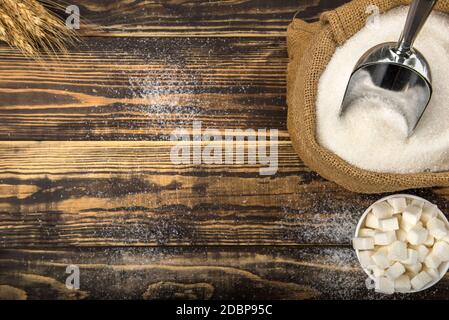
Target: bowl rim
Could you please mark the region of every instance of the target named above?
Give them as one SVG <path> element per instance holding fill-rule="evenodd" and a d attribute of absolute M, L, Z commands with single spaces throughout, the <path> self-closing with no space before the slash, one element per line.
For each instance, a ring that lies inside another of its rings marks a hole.
<path fill-rule="evenodd" d="M 406 198 L 423 201 L 424 202 L 431 205 L 436 205 L 425 198 L 409 194 L 394 194 L 382 198 L 371 204 L 365 211 L 360 218 L 355 231 L 355 237 L 358 237 L 361 228 L 366 219 L 366 217 L 371 210 L 374 205 L 378 203 L 386 201 L 393 198 Z M 442 272 L 440 272 L 440 278 L 431 282 L 420 290 L 413 290 L 402 292 L 394 292 L 397 293 L 406 293 L 404 294 L 412 293 L 416 293 L 424 291 L 432 287 L 442 280 L 449 269 L 449 262 L 444 262 Z M 361 264 L 359 253 L 361 250 L 355 249 L 358 260 L 364 272 L 368 275 L 370 279 L 375 280 L 375 277 L 364 267 Z M 447 228 L 449 229 L 449 222 L 447 218 L 438 206 L 437 208 L 439 217 L 442 218 L 445 223 Z"/>

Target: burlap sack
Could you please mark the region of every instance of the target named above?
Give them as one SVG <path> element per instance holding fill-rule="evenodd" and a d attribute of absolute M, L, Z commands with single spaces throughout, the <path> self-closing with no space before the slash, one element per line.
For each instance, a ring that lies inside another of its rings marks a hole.
<path fill-rule="evenodd" d="M 287 32 L 288 38 L 287 42 L 289 58 L 288 77 L 288 127 L 293 145 L 295 149 L 305 164 L 325 178 L 335 182 L 352 191 L 362 193 L 373 193 L 392 192 L 406 189 L 441 186 L 449 186 L 449 172 L 437 173 L 397 174 L 376 173 L 360 169 L 348 163 L 318 144 L 315 137 L 316 125 L 315 104 L 320 76 L 325 69 L 337 47 L 342 44 L 361 29 L 366 23 L 368 17 L 367 8 L 370 4 L 377 5 L 382 13 L 398 6 L 410 4 L 410 0 L 355 0 L 332 11 L 323 13 L 319 22 L 309 24 L 296 18 L 290 25 Z M 435 9 L 449 13 L 449 0 L 440 0 Z"/>

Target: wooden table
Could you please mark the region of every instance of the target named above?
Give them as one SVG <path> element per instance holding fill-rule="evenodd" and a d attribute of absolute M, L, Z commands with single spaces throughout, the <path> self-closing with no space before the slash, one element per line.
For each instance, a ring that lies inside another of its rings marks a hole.
<path fill-rule="evenodd" d="M 5 45 L 0 46 L 0 256 L 0 296 L 35 299 L 186 298 L 223 299 L 386 298 L 365 289 L 365 277 L 350 246 L 351 235 L 361 214 L 379 195 L 369 196 L 352 193 L 320 177 L 304 166 L 292 148 L 286 128 L 286 54 L 285 29 L 298 8 L 298 16 L 310 21 L 316 20 L 321 12 L 346 2 L 326 0 L 237 0 L 215 1 L 169 0 L 125 1 L 73 0 L 81 9 L 83 42 L 58 61 L 40 65 L 25 58 Z M 264 177 L 259 174 L 260 165 L 175 165 L 170 160 L 170 133 L 176 128 L 190 128 L 194 120 L 202 121 L 203 128 L 231 129 L 266 128 L 279 130 L 279 172 L 274 176 Z M 427 198 L 449 213 L 449 188 L 409 191 Z M 68 290 L 65 285 L 67 265 L 77 265 L 80 269 L 80 291 Z M 447 298 L 449 282 L 446 278 L 433 289 L 409 298 Z"/>

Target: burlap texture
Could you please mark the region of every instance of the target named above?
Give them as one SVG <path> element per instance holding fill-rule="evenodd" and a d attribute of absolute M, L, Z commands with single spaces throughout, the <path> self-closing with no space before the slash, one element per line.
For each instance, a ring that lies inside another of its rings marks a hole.
<path fill-rule="evenodd" d="M 442 186 L 449 186 L 449 172 L 435 173 L 400 174 L 377 173 L 360 169 L 350 164 L 317 143 L 315 135 L 316 131 L 316 122 L 315 105 L 317 94 L 319 78 L 325 69 L 337 47 L 342 44 L 361 29 L 366 23 L 368 17 L 367 8 L 370 4 L 378 6 L 382 13 L 395 7 L 410 4 L 410 0 L 355 0 L 334 10 L 322 14 L 320 21 L 310 24 L 296 18 L 289 26 L 287 33 L 287 43 L 289 56 L 287 97 L 288 109 L 288 127 L 293 145 L 295 149 L 305 164 L 325 178 L 335 182 L 352 191 L 362 193 L 374 193 L 393 192 L 407 189 Z M 449 14 L 449 0 L 440 0 L 435 9 Z"/>

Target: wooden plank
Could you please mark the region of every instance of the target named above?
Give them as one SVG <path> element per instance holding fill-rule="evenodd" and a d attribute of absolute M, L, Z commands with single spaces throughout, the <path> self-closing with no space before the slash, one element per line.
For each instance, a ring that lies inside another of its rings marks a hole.
<path fill-rule="evenodd" d="M 69 3 L 79 5 L 81 18 L 81 26 L 80 33 L 85 36 L 146 37 L 219 37 L 254 36 L 260 37 L 275 36 L 285 36 L 286 27 L 292 19 L 297 10 L 299 17 L 308 21 L 315 21 L 323 11 L 333 9 L 349 0 L 249 0 L 205 1 L 154 0 L 124 1 L 73 0 Z M 56 0 L 65 7 L 66 1 Z"/>
<path fill-rule="evenodd" d="M 5 247 L 13 246 L 78 245 L 147 245 L 206 244 L 210 245 L 227 244 L 289 244 L 334 241 L 343 241 L 326 227 L 328 221 L 342 222 L 350 216 L 338 214 L 337 204 L 326 214 L 326 208 L 315 208 L 317 197 L 330 185 L 314 175 L 298 161 L 289 144 L 281 142 L 279 154 L 281 162 L 278 174 L 273 177 L 260 177 L 260 165 L 174 165 L 170 159 L 170 148 L 175 144 L 166 142 L 100 142 L 0 142 L 0 186 L 3 194 L 0 200 L 1 224 L 0 243 Z M 310 229 L 323 231 L 318 233 L 302 232 Z M 341 197 L 348 192 L 338 189 Z M 330 235 L 321 237 L 325 229 Z M 324 215 L 320 219 L 315 216 L 319 213 Z M 342 234 L 347 235 L 348 230 L 344 229 Z"/>
<path fill-rule="evenodd" d="M 387 296 L 368 291 L 365 286 L 366 276 L 360 267 L 352 249 L 343 247 L 313 248 L 199 248 L 109 248 L 74 250 L 0 250 L 0 297 L 16 296 L 31 299 L 220 299 L 393 299 L 448 299 L 449 280 L 447 276 L 433 288 L 419 294 Z M 78 265 L 80 272 L 80 290 L 71 290 L 66 288 L 65 283 L 68 276 L 65 272 L 68 265 Z"/>
<path fill-rule="evenodd" d="M 226 128 L 270 128 L 283 130 L 282 137 L 286 137 L 286 116 L 285 95 L 287 58 L 284 39 L 172 39 L 90 38 L 68 55 L 41 65 L 22 57 L 15 51 L 4 46 L 0 47 L 0 140 L 166 140 L 173 129 L 182 126 L 190 126 L 193 120 L 202 121 L 205 127 Z"/>
<path fill-rule="evenodd" d="M 57 142 L 0 142 L 0 246 L 5 248 L 32 246 L 111 246 L 132 245 L 139 246 L 176 245 L 285 245 L 310 244 L 349 244 L 360 214 L 380 196 L 356 195 L 320 178 L 301 163 L 287 141 L 279 144 L 279 170 L 275 176 L 260 176 L 261 165 L 175 165 L 170 160 L 170 148 L 175 144 L 166 142 L 82 142 Z M 437 203 L 444 212 L 449 212 L 449 191 L 446 187 L 412 192 Z"/>

